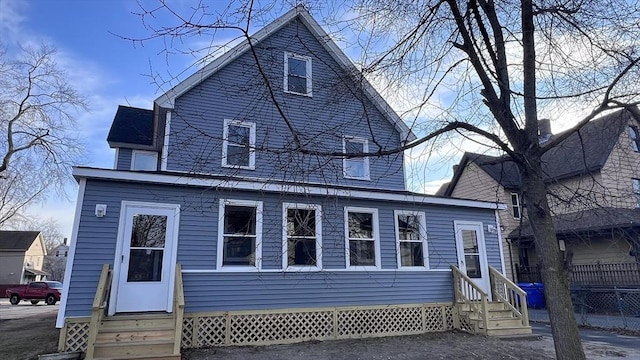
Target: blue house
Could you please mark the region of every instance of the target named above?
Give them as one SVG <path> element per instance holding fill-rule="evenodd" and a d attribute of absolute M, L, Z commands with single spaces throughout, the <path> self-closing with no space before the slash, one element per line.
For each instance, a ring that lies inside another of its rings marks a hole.
<path fill-rule="evenodd" d="M 402 152 L 380 155 L 417 138 L 303 7 L 293 9 L 156 99 L 151 110 L 119 106 L 107 140 L 116 153 L 114 169 L 74 168 L 79 189 L 75 221 L 57 326 L 61 328 L 60 350 L 85 350 L 88 358 L 150 356 L 180 359 L 180 348 L 220 345 L 260 344 L 443 331 L 455 328 L 491 334 L 529 331 L 525 303 L 512 300 L 515 289 L 502 275 L 504 269 L 497 212 L 503 207 L 495 203 L 432 196 L 406 191 Z M 503 312 L 502 323 L 490 322 L 489 311 Z M 369 156 L 335 156 L 363 153 Z"/>

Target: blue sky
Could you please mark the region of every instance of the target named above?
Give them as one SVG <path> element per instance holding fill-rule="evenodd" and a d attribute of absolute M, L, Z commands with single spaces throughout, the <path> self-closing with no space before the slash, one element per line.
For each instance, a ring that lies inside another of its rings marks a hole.
<path fill-rule="evenodd" d="M 166 48 L 161 41 L 147 42 L 142 46 L 123 39 L 113 34 L 134 37 L 148 35 L 140 18 L 132 13 L 140 11 L 135 0 L 96 0 L 92 1 L 72 0 L 0 0 L 0 42 L 8 48 L 9 56 L 17 52 L 16 44 L 38 44 L 44 41 L 58 49 L 57 60 L 60 66 L 67 71 L 71 83 L 87 98 L 90 109 L 89 113 L 78 115 L 78 130 L 85 141 L 87 156 L 86 166 L 109 168 L 113 166 L 114 151 L 109 148 L 106 142 L 107 133 L 119 104 L 152 109 L 153 100 L 161 93 L 148 75 L 153 71 L 176 74 L 188 68 L 197 59 L 192 56 L 172 56 L 168 61 L 162 52 Z M 69 200 L 52 198 L 45 204 L 32 205 L 29 212 L 42 218 L 52 218 L 56 220 L 63 236 L 70 238 L 78 186 L 69 188 Z M 450 171 L 450 164 L 439 163 L 435 169 L 420 167 L 421 177 L 425 179 L 425 185 L 412 188 L 416 190 L 434 191 Z M 202 39 L 192 38 L 194 46 L 202 44 Z M 161 18 L 156 21 L 161 24 L 166 20 Z M 276 11 L 272 18 L 282 14 Z M 191 74 L 191 69 L 185 75 Z"/>

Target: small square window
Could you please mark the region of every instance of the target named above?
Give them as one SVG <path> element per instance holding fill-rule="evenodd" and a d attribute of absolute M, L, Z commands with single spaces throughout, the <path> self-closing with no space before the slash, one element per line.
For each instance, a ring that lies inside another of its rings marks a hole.
<path fill-rule="evenodd" d="M 345 157 L 343 160 L 343 173 L 345 178 L 364 180 L 369 180 L 370 176 L 369 171 L 369 157 L 355 157 L 349 158 Z M 368 142 L 366 139 L 351 137 L 343 137 L 343 153 L 348 154 L 360 154 L 368 152 Z"/>
<path fill-rule="evenodd" d="M 255 170 L 255 134 L 256 128 L 255 123 L 246 122 L 231 120 L 225 120 L 223 133 L 222 166 L 227 167 Z"/>
<path fill-rule="evenodd" d="M 640 152 L 640 137 L 638 132 L 638 128 L 635 126 L 629 126 L 629 134 L 632 141 L 632 147 L 635 152 Z"/>
<path fill-rule="evenodd" d="M 157 168 L 157 153 L 155 152 L 134 150 L 132 153 L 131 170 L 142 171 L 155 171 Z"/>
<path fill-rule="evenodd" d="M 290 53 L 285 53 L 284 66 L 285 64 L 284 75 L 284 86 L 285 92 L 309 96 L 312 96 L 312 71 L 311 58 Z"/>

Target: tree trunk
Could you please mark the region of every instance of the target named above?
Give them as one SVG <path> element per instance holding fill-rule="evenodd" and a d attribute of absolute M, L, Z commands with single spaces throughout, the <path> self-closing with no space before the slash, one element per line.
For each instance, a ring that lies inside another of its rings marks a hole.
<path fill-rule="evenodd" d="M 540 265 L 546 301 L 554 339 L 562 339 L 562 341 L 554 341 L 557 360 L 577 360 L 586 359 L 581 343 L 570 294 L 570 280 L 559 247 L 546 195 L 546 186 L 543 180 L 540 156 L 528 156 L 528 161 L 521 173 L 523 196 L 526 202 L 529 222 L 532 226 L 537 256 Z"/>

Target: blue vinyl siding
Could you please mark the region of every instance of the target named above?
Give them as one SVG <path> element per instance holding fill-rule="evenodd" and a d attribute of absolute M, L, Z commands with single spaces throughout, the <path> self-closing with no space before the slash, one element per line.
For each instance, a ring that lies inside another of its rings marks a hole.
<path fill-rule="evenodd" d="M 102 263 L 114 264 L 121 204 L 121 200 L 181 204 L 177 261 L 187 270 L 216 270 L 219 199 L 263 201 L 263 272 L 243 273 L 232 272 L 184 273 L 187 311 L 250 309 L 431 302 L 451 301 L 451 276 L 449 271 L 397 271 L 393 210 L 418 210 L 426 213 L 430 268 L 446 270 L 457 261 L 453 220 L 481 221 L 485 230 L 487 224 L 495 225 L 495 214 L 493 210 L 474 209 L 401 202 L 241 191 L 230 191 L 221 189 L 98 181 L 89 179 L 86 186 L 68 297 L 66 316 L 82 316 L 89 315 Z M 323 212 L 323 272 L 269 272 L 268 269 L 281 269 L 282 253 L 282 202 L 321 204 Z M 345 271 L 344 206 L 377 208 L 379 212 L 382 270 L 363 272 Z M 485 233 L 489 263 L 500 269 L 500 255 L 497 235 Z M 95 204 L 107 204 L 107 214 L 101 218 L 94 217 Z"/>
<path fill-rule="evenodd" d="M 273 103 L 251 53 L 247 52 L 177 99 L 172 114 L 168 158 L 168 170 L 282 180 L 294 182 L 309 182 L 401 190 L 405 189 L 402 153 L 381 157 L 370 156 L 370 181 L 343 178 L 342 159 L 300 154 L 295 151 L 291 133 Z M 352 88 L 352 83 L 324 48 L 302 24 L 295 20 L 256 46 L 259 61 L 273 88 L 275 98 L 290 121 L 300 134 L 306 148 L 326 152 L 342 152 L 342 135 L 356 136 L 368 139 L 369 153 L 384 149 L 400 147 L 400 136 L 394 127 L 373 104 Z M 222 145 L 223 123 L 226 118 L 256 123 L 256 170 L 222 168 Z M 291 52 L 312 58 L 313 97 L 284 93 L 283 88 L 284 52 Z M 265 147 L 272 151 L 262 151 Z"/>
<path fill-rule="evenodd" d="M 116 164 L 116 170 L 130 170 L 131 168 L 132 153 L 132 149 L 122 148 L 118 148 Z"/>

